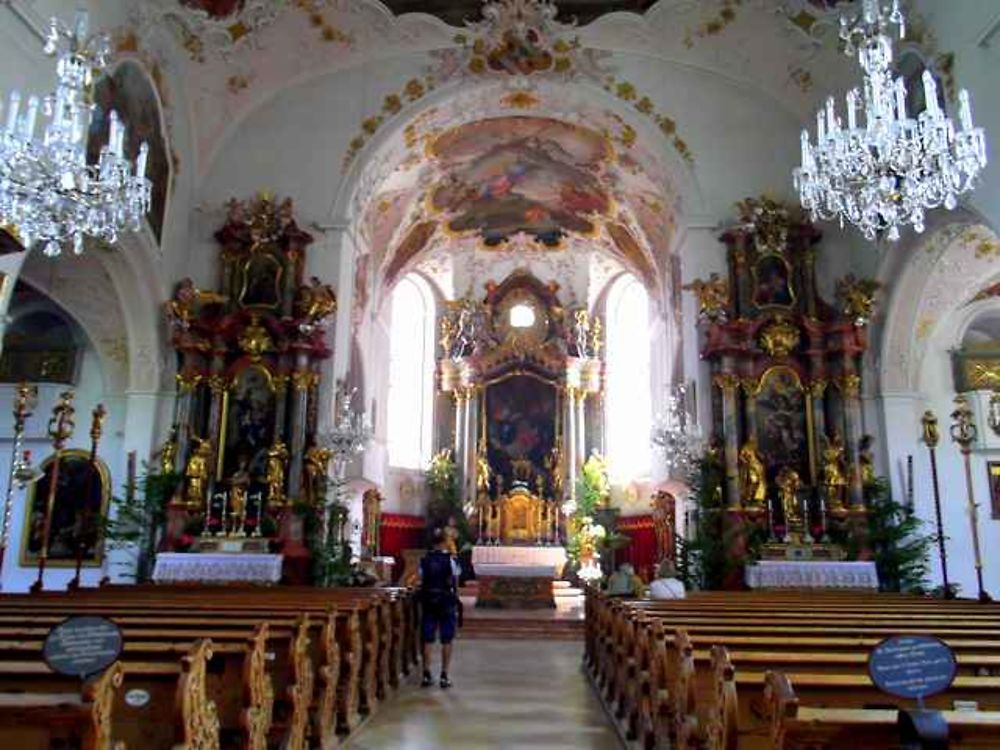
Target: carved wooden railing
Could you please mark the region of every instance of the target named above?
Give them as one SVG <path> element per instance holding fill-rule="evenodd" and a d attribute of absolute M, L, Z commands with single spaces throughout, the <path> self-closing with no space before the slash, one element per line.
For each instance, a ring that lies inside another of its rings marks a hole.
<path fill-rule="evenodd" d="M 329 608 L 321 633 L 322 657 L 323 662 L 319 670 L 320 688 L 318 693 L 315 721 L 316 731 L 322 750 L 330 750 L 337 746 L 337 738 L 338 690 L 341 668 L 341 652 L 337 637 L 337 612 L 335 608 Z"/>
<path fill-rule="evenodd" d="M 377 707 L 378 655 L 379 644 L 377 611 L 375 607 L 369 606 L 363 612 L 361 616 L 361 636 L 362 670 L 360 690 L 360 709 L 363 714 L 368 715 L 372 714 Z"/>
<path fill-rule="evenodd" d="M 306 747 L 309 738 L 310 718 L 314 687 L 314 669 L 310 651 L 309 627 L 310 623 L 308 615 L 302 615 L 298 620 L 290 648 L 290 661 L 292 668 L 292 682 L 287 689 L 288 698 L 291 705 L 291 713 L 285 746 L 286 750 L 301 750 Z"/>
<path fill-rule="evenodd" d="M 85 683 L 82 693 L 84 704 L 90 706 L 90 725 L 84 733 L 83 750 L 125 750 L 124 742 L 114 742 L 112 714 L 117 692 L 123 683 L 124 668 L 120 662 L 116 662 L 101 675 Z"/>
<path fill-rule="evenodd" d="M 247 750 L 267 750 L 273 715 L 274 691 L 272 680 L 267 666 L 268 643 L 270 636 L 268 623 L 258 624 L 248 642 L 247 652 L 243 667 L 243 708 L 241 720 Z"/>
<path fill-rule="evenodd" d="M 175 703 L 180 742 L 175 746 L 175 750 L 218 750 L 220 743 L 219 735 L 220 723 L 216 704 L 208 698 L 206 683 L 207 663 L 212 657 L 212 642 L 208 639 L 201 639 L 194 644 L 188 654 L 182 657 L 181 674 L 178 681 L 177 698 Z"/>
<path fill-rule="evenodd" d="M 360 618 L 357 609 L 347 610 L 344 620 L 344 629 L 341 643 L 346 645 L 346 649 L 341 649 L 341 670 L 337 704 L 338 708 L 338 730 L 345 733 L 353 730 L 360 720 L 360 685 L 362 662 L 362 639 Z"/>

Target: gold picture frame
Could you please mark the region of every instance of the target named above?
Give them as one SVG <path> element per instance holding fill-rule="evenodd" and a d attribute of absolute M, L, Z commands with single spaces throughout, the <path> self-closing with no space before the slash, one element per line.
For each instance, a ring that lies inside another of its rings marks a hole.
<path fill-rule="evenodd" d="M 795 304 L 797 297 L 794 286 L 793 269 L 791 265 L 782 254 L 770 252 L 758 257 L 752 268 L 753 292 L 753 304 L 760 310 L 776 309 L 785 310 L 791 309 Z M 773 270 L 782 269 L 783 279 L 778 279 Z M 771 264 L 770 269 L 767 273 L 763 273 L 762 266 L 766 263 Z M 778 281 L 783 282 L 781 286 L 775 286 Z"/>
<path fill-rule="evenodd" d="M 85 494 L 91 468 L 90 452 L 82 449 L 65 449 L 59 453 L 59 484 L 53 506 L 47 563 L 49 567 L 76 567 L 76 545 L 62 540 L 74 539 L 77 509 L 72 507 L 80 496 Z M 26 491 L 25 513 L 19 562 L 23 568 L 37 565 L 45 514 L 52 461 L 56 458 L 54 453 L 46 457 L 39 466 L 43 476 Z M 101 567 L 104 557 L 104 541 L 100 532 L 100 521 L 107 513 L 111 497 L 111 481 L 109 469 L 102 459 L 96 457 L 95 462 L 99 507 L 93 523 L 95 538 L 92 554 L 84 556 L 82 566 L 90 568 Z"/>

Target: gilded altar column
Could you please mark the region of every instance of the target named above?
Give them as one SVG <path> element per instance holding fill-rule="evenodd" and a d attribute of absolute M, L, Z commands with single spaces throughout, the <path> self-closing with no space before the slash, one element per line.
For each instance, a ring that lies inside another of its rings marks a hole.
<path fill-rule="evenodd" d="M 465 477 L 463 499 L 466 503 L 474 503 L 476 499 L 476 459 L 478 447 L 479 421 L 479 403 L 481 396 L 481 390 L 476 386 L 470 386 L 466 402 L 467 418 L 467 432 L 465 444 L 466 455 L 465 460 Z"/>
<path fill-rule="evenodd" d="M 307 423 L 309 394 L 318 375 L 308 370 L 308 359 L 302 354 L 291 377 L 292 388 L 291 415 L 289 438 L 289 463 L 285 491 L 286 497 L 298 498 L 301 485 Z M 280 440 L 280 434 L 275 437 Z"/>
<path fill-rule="evenodd" d="M 741 504 L 738 478 L 739 424 L 737 415 L 739 379 L 734 373 L 720 373 L 714 376 L 714 385 L 722 390 L 724 454 L 726 497 L 727 506 L 731 508 L 739 508 Z"/>
<path fill-rule="evenodd" d="M 759 443 L 756 414 L 757 410 L 757 396 L 760 384 L 760 380 L 749 378 L 745 378 L 740 381 L 740 388 L 744 394 L 745 402 L 746 428 L 748 438 L 752 438 Z"/>
<path fill-rule="evenodd" d="M 225 430 L 228 417 L 227 411 L 229 406 L 228 389 L 229 384 L 223 372 L 223 365 L 220 357 L 214 357 L 212 367 L 212 373 L 209 377 L 208 382 L 211 397 L 209 413 L 209 419 L 206 438 L 212 442 L 216 464 L 214 476 L 216 481 L 221 481 L 224 465 L 224 461 L 226 434 Z"/>
<path fill-rule="evenodd" d="M 459 386 L 452 393 L 455 404 L 454 459 L 459 486 L 464 488 L 466 479 L 465 460 L 466 419 L 467 415 L 466 404 L 468 395 L 464 387 Z"/>
<path fill-rule="evenodd" d="M 177 451 L 175 463 L 175 467 L 178 472 L 182 472 L 187 462 L 190 437 L 191 414 L 195 391 L 202 378 L 197 372 L 191 369 L 184 369 L 175 376 L 178 392 L 175 403 L 174 421 L 173 423 L 176 427 Z"/>
<path fill-rule="evenodd" d="M 810 480 L 813 487 L 817 487 L 820 481 L 819 458 L 822 447 L 821 441 L 825 440 L 826 434 L 826 417 L 824 405 L 825 394 L 828 383 L 825 378 L 817 378 L 808 383 L 807 394 L 807 433 L 810 475 Z"/>
<path fill-rule="evenodd" d="M 575 405 L 577 388 L 571 385 L 566 385 L 564 392 L 564 422 L 566 435 L 564 444 L 566 472 L 566 487 L 569 493 L 569 499 L 573 504 L 576 500 L 576 479 L 577 473 L 576 448 L 577 444 L 576 413 Z"/>
<path fill-rule="evenodd" d="M 842 396 L 845 432 L 844 440 L 845 464 L 848 483 L 848 495 L 849 503 L 852 508 L 864 509 L 865 505 L 858 456 L 858 452 L 861 435 L 861 422 L 860 377 L 855 373 L 849 372 L 838 378 Z"/>

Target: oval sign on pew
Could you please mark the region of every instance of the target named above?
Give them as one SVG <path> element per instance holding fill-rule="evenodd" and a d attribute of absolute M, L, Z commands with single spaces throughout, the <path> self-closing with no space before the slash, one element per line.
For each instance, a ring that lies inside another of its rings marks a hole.
<path fill-rule="evenodd" d="M 950 687 L 956 676 L 957 662 L 953 650 L 940 639 L 930 636 L 897 636 L 885 639 L 875 646 L 869 655 L 868 670 L 873 683 L 882 691 L 901 698 L 921 700 L 944 691 Z"/>
<path fill-rule="evenodd" d="M 90 616 L 70 617 L 51 629 L 44 642 L 43 657 L 50 668 L 57 673 L 85 678 L 99 673 L 115 662 L 120 656 L 123 646 L 123 636 L 119 627 L 112 621 L 102 617 Z"/>

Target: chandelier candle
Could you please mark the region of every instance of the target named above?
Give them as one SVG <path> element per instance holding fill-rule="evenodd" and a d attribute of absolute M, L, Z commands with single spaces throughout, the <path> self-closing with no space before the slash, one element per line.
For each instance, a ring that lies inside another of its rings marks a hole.
<path fill-rule="evenodd" d="M 810 212 L 813 221 L 834 219 L 855 225 L 869 241 L 884 237 L 892 241 L 899 239 L 901 226 L 911 225 L 919 234 L 925 227 L 925 211 L 939 207 L 955 209 L 958 196 L 971 190 L 987 162 L 984 131 L 973 124 L 970 97 L 964 89 L 958 94 L 958 129 L 940 105 L 937 83 L 928 69 L 922 75 L 925 110 L 921 114 L 907 112 L 907 84 L 903 77 L 892 79 L 893 48 L 890 29 L 896 27 L 900 40 L 905 36 L 905 19 L 898 1 L 864 0 L 861 16 L 851 19 L 842 16 L 840 34 L 847 55 L 856 53 L 863 72 L 863 89 L 853 89 L 846 94 L 846 129 L 837 113 L 834 98 L 830 96 L 816 116 L 816 141 L 814 145 L 807 130 L 801 133 L 801 166 L 793 172 L 802 207 Z M 859 124 L 858 107 L 864 110 L 865 123 Z"/>
<path fill-rule="evenodd" d="M 57 90 L 43 99 L 31 95 L 22 114 L 22 96 L 17 90 L 10 93 L 6 114 L 6 125 L 0 137 L 0 225 L 14 225 L 25 248 L 38 244 L 48 256 L 58 256 L 66 245 L 77 255 L 83 251 L 85 236 L 114 244 L 122 230 L 138 230 L 150 205 L 152 185 L 146 175 L 148 144 L 140 144 L 134 169 L 125 152 L 125 127 L 116 112 L 109 113 L 109 141 L 101 150 L 96 163 L 87 164 L 87 143 L 94 106 L 92 93 L 95 74 L 105 70 L 111 49 L 107 34 L 88 35 L 88 15 L 81 10 L 72 29 L 53 18 L 44 49 L 46 55 L 57 56 Z M 34 135 L 40 110 L 46 123 L 40 138 Z"/>

